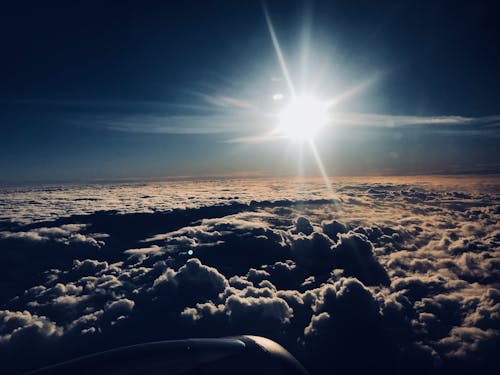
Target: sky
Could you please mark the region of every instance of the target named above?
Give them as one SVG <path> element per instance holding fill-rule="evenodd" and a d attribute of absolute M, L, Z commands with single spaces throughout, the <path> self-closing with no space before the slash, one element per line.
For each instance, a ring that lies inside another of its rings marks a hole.
<path fill-rule="evenodd" d="M 327 175 L 496 173 L 500 171 L 498 143 L 500 118 L 499 102 L 500 94 L 498 8 L 493 1 L 390 1 L 372 2 L 252 1 L 180 2 L 94 1 L 50 2 L 14 2 L 3 6 L 0 18 L 2 57 L 0 67 L 0 182 L 48 181 L 74 181 L 228 175 L 317 176 L 321 171 L 311 147 L 304 141 L 274 135 L 281 115 L 291 100 L 290 81 L 297 96 L 306 94 L 333 104 L 328 107 L 328 121 L 312 140 Z"/>

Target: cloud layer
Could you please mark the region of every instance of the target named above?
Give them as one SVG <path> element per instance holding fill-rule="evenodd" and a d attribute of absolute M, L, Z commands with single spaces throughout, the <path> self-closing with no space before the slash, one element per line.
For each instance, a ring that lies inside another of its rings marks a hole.
<path fill-rule="evenodd" d="M 160 184 L 63 187 L 12 192 L 3 196 L 2 207 L 13 207 L 16 197 L 18 210 L 1 223 L 0 240 L 3 269 L 0 320 L 0 356 L 8 371 L 17 372 L 114 346 L 159 339 L 242 334 L 264 335 L 281 343 L 315 374 L 376 371 L 394 373 L 447 373 L 492 372 L 498 364 L 500 317 L 500 239 L 498 191 L 496 183 L 480 186 L 481 181 L 472 179 L 415 181 L 409 180 L 345 181 L 334 186 L 338 197 L 332 202 L 319 181 L 309 181 L 302 185 L 302 194 L 297 194 L 297 183 L 283 180 L 241 180 L 219 185 L 214 181 L 177 183 L 167 187 Z M 66 215 L 46 203 L 25 203 L 28 198 L 33 202 L 55 201 L 56 196 L 67 209 Z M 38 207 L 30 221 L 27 214 L 28 207 Z M 119 211 L 98 211 L 105 206 Z"/>

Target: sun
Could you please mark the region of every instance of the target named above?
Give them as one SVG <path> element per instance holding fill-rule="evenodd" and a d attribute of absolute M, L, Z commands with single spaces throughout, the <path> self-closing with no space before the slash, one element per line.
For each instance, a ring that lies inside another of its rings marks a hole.
<path fill-rule="evenodd" d="M 283 134 L 292 139 L 303 141 L 312 139 L 318 131 L 326 124 L 328 119 L 327 114 L 327 106 L 322 101 L 310 96 L 295 96 L 285 109 L 280 114 L 277 132 Z"/>

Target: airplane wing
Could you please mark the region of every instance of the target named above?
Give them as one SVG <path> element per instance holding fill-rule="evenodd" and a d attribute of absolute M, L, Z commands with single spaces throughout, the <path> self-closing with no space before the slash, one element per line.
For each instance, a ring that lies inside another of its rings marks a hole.
<path fill-rule="evenodd" d="M 123 375 L 154 374 L 177 375 L 204 375 L 212 374 L 223 375 L 227 374 L 256 375 L 272 374 L 307 375 L 307 371 L 293 356 L 280 345 L 266 338 L 254 336 L 236 336 L 224 338 L 192 339 L 155 342 L 124 347 L 82 357 L 66 362 L 43 368 L 29 374 L 36 375 L 47 375 L 68 374 L 72 375 L 89 374 L 119 374 Z"/>

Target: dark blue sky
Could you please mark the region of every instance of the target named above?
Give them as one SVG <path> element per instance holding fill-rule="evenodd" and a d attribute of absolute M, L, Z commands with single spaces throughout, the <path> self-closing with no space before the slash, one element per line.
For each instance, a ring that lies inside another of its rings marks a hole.
<path fill-rule="evenodd" d="M 272 129 L 278 109 L 271 96 L 286 91 L 260 1 L 185 1 L 181 2 L 95 1 L 47 2 L 15 2 L 1 7 L 0 28 L 2 55 L 0 66 L 0 180 L 12 182 L 31 180 L 77 180 L 224 174 L 296 174 L 300 146 L 288 140 L 257 142 L 253 140 Z M 269 1 L 267 6 L 291 76 L 298 90 L 309 90 L 326 99 L 357 89 L 334 109 L 335 125 L 325 128 L 315 142 L 329 174 L 499 172 L 500 57 L 498 20 L 500 13 L 494 1 L 412 1 L 370 2 L 336 1 L 329 2 Z M 305 174 L 316 175 L 315 165 L 306 149 L 304 159 Z"/>

